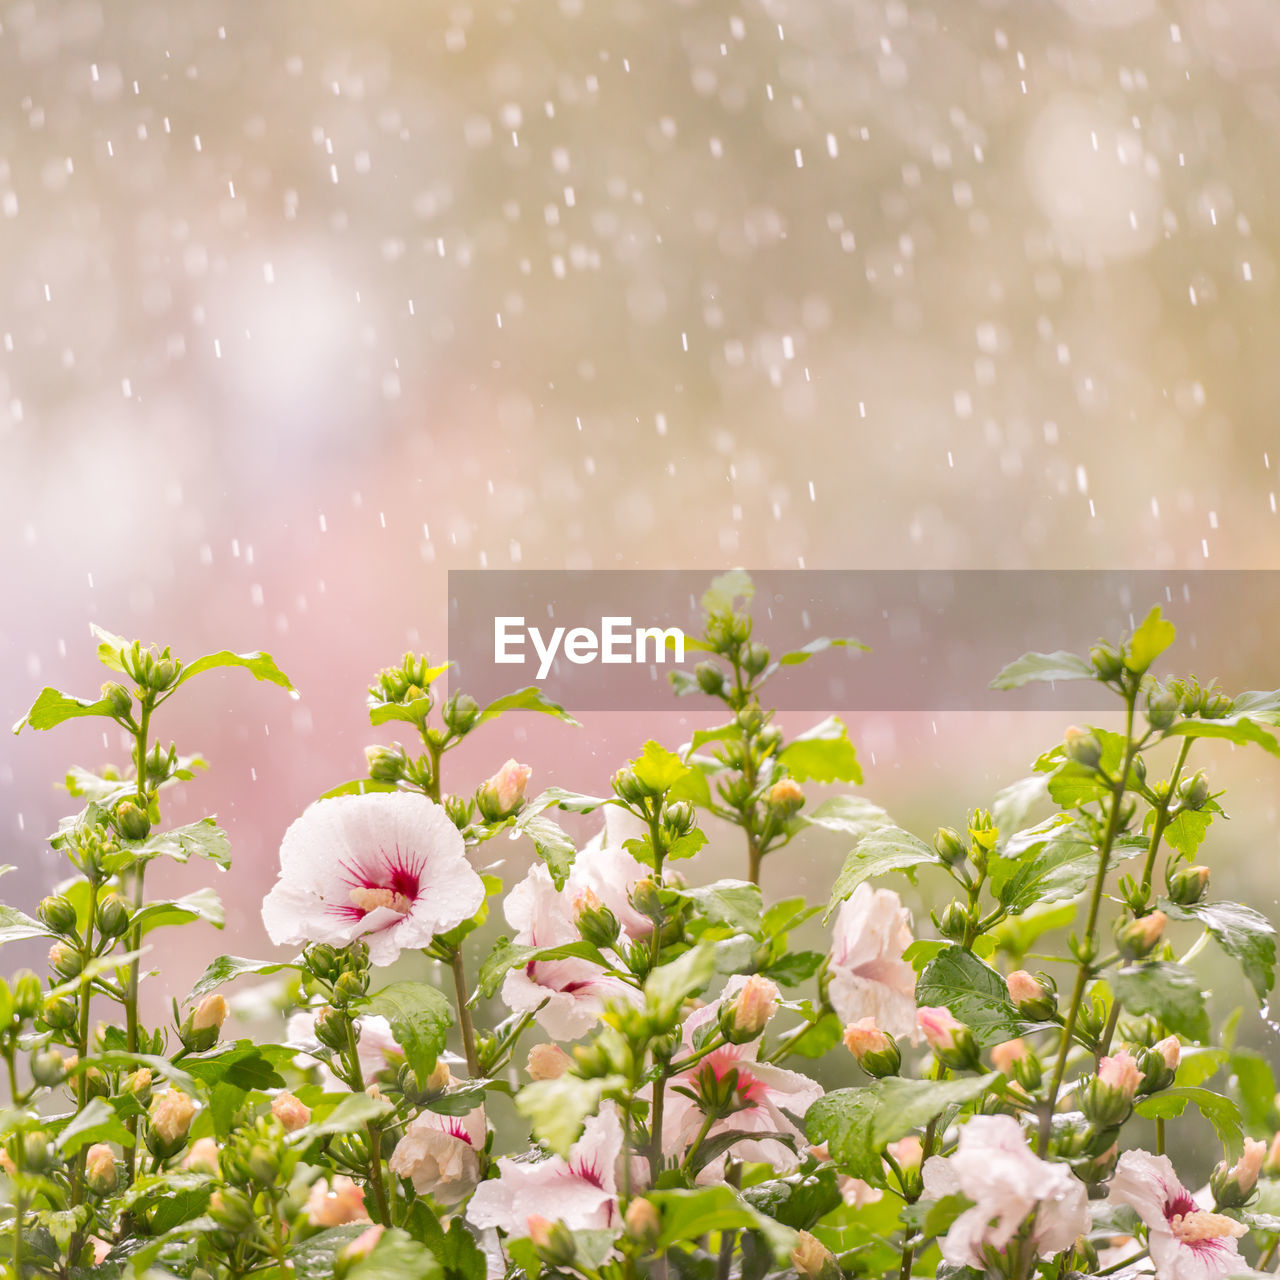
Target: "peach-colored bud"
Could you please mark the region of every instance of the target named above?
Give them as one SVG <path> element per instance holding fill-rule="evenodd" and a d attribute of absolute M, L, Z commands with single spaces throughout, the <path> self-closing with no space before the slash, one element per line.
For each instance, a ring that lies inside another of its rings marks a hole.
<path fill-rule="evenodd" d="M 501 767 L 482 787 L 497 812 L 508 814 L 514 811 L 523 801 L 527 783 L 532 773 L 531 767 L 510 758 Z"/>
<path fill-rule="evenodd" d="M 94 1266 L 101 1266 L 112 1251 L 112 1245 L 108 1242 L 95 1235 L 91 1235 L 87 1241 L 92 1246 Z"/>
<path fill-rule="evenodd" d="M 0 1168 L 7 1174 L 11 1176 L 17 1173 L 17 1169 L 16 1164 L 7 1151 L 0 1149 Z"/>
<path fill-rule="evenodd" d="M 931 1047 L 937 1050 L 949 1050 L 955 1046 L 957 1034 L 963 1030 L 963 1026 L 945 1006 L 922 1006 L 917 1009 L 917 1023 L 919 1030 Z"/>
<path fill-rule="evenodd" d="M 534 1082 L 559 1078 L 573 1065 L 573 1059 L 556 1044 L 542 1043 L 532 1047 L 527 1058 L 527 1072 Z"/>
<path fill-rule="evenodd" d="M 351 1179 L 343 1175 L 337 1175 L 330 1181 L 322 1177 L 311 1187 L 306 1206 L 306 1216 L 311 1225 L 321 1227 L 333 1227 L 370 1219 L 365 1207 L 363 1189 Z"/>
<path fill-rule="evenodd" d="M 637 1240 L 646 1242 L 656 1239 L 660 1232 L 661 1222 L 659 1212 L 652 1202 L 642 1197 L 636 1197 L 631 1200 L 625 1214 L 625 1224 L 628 1235 Z"/>
<path fill-rule="evenodd" d="M 527 1218 L 526 1225 L 528 1237 L 537 1249 L 546 1249 L 550 1245 L 552 1229 L 554 1225 L 551 1220 L 537 1214 L 530 1214 Z"/>
<path fill-rule="evenodd" d="M 1280 1170 L 1280 1132 L 1276 1132 L 1271 1142 L 1264 1166 L 1268 1175 L 1275 1176 Z"/>
<path fill-rule="evenodd" d="M 906 1170 L 919 1168 L 923 1160 L 923 1144 L 920 1138 L 914 1135 L 910 1135 L 888 1145 L 887 1150 L 901 1169 Z"/>
<path fill-rule="evenodd" d="M 364 1091 L 368 1097 L 376 1101 L 385 1101 L 385 1095 L 376 1082 L 367 1085 Z"/>
<path fill-rule="evenodd" d="M 1007 1076 L 1011 1074 L 1016 1063 L 1025 1059 L 1028 1053 L 1028 1047 L 1020 1037 L 1001 1043 L 993 1047 L 991 1051 L 992 1061 L 997 1070 Z"/>
<path fill-rule="evenodd" d="M 1100 1058 L 1098 1076 L 1102 1084 L 1115 1091 L 1127 1101 L 1132 1100 L 1142 1082 L 1142 1074 L 1136 1061 L 1128 1051 L 1122 1050 L 1112 1056 Z"/>
<path fill-rule="evenodd" d="M 215 1174 L 219 1173 L 219 1155 L 218 1146 L 212 1137 L 203 1137 L 194 1142 L 182 1162 L 182 1167 L 189 1171 Z"/>
<path fill-rule="evenodd" d="M 1035 977 L 1025 970 L 1018 970 L 1007 975 L 1006 984 L 1010 998 L 1016 1006 L 1042 999 L 1047 995 L 1046 989 Z"/>
<path fill-rule="evenodd" d="M 1181 1047 L 1177 1036 L 1171 1035 L 1157 1042 L 1153 1047 L 1162 1057 L 1168 1069 L 1174 1071 L 1179 1067 L 1181 1056 Z"/>
<path fill-rule="evenodd" d="M 117 1172 L 114 1151 L 109 1145 L 100 1143 L 90 1146 L 86 1155 L 85 1174 L 89 1186 L 96 1194 L 108 1194 L 115 1189 L 117 1182 Z"/>
<path fill-rule="evenodd" d="M 816 1280 L 834 1266 L 834 1258 L 830 1252 L 818 1239 L 808 1232 L 802 1230 L 797 1233 L 796 1244 L 792 1252 L 791 1261 L 798 1274 L 812 1280 Z"/>
<path fill-rule="evenodd" d="M 890 1046 L 891 1041 L 889 1036 L 877 1027 L 874 1017 L 868 1016 L 851 1023 L 844 1029 L 843 1043 L 860 1063 L 869 1053 L 886 1051 Z"/>
<path fill-rule="evenodd" d="M 1156 910 L 1133 921 L 1126 932 L 1127 936 L 1135 940 L 1144 951 L 1150 951 L 1161 940 L 1168 918 L 1162 910 Z"/>
<path fill-rule="evenodd" d="M 277 1095 L 272 1101 L 271 1112 L 287 1132 L 294 1132 L 309 1123 L 312 1111 L 292 1093 L 285 1092 Z"/>
<path fill-rule="evenodd" d="M 1268 1153 L 1267 1144 L 1262 1141 L 1245 1137 L 1242 1155 L 1230 1169 L 1228 1175 L 1239 1187 L 1242 1193 L 1248 1194 L 1256 1186 L 1261 1169 Z"/>
<path fill-rule="evenodd" d="M 783 778 L 771 786 L 766 795 L 767 803 L 773 807 L 795 811 L 803 806 L 805 799 L 805 795 L 801 786 L 793 778 Z"/>
<path fill-rule="evenodd" d="M 340 1251 L 340 1257 L 349 1262 L 357 1261 L 369 1256 L 377 1246 L 385 1230 L 383 1224 L 373 1224 L 355 1238 Z"/>
<path fill-rule="evenodd" d="M 739 1033 L 751 1036 L 759 1035 L 776 1010 L 779 990 L 774 982 L 758 975 L 751 975 L 737 994 L 734 1005 L 734 1026 Z"/>
<path fill-rule="evenodd" d="M 170 1088 L 153 1099 L 148 1112 L 151 1128 L 164 1142 L 170 1144 L 182 1141 L 188 1134 L 196 1110 L 194 1101 L 181 1090 Z"/>
<path fill-rule="evenodd" d="M 431 1073 L 423 1085 L 424 1089 L 430 1092 L 438 1092 L 447 1089 L 455 1080 L 447 1063 L 442 1060 L 438 1060 Z"/>
<path fill-rule="evenodd" d="M 152 1087 L 153 1079 L 151 1069 L 143 1067 L 135 1071 L 125 1078 L 122 1086 L 125 1091 L 136 1095 L 145 1093 Z"/>
<path fill-rule="evenodd" d="M 227 1002 L 223 996 L 215 993 L 204 997 L 197 1006 L 192 1017 L 192 1029 L 198 1031 L 221 1027 L 228 1014 Z"/>
<path fill-rule="evenodd" d="M 591 887 L 587 886 L 573 897 L 573 911 L 576 918 L 589 911 L 598 911 L 602 905 L 601 900 Z"/>

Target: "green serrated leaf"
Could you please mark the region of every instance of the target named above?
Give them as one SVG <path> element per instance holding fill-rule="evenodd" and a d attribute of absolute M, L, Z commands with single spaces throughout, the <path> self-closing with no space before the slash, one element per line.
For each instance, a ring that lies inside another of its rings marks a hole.
<path fill-rule="evenodd" d="M 425 1082 L 434 1070 L 438 1056 L 444 1050 L 449 1029 L 454 1019 L 452 1002 L 440 991 L 427 983 L 406 981 L 394 983 L 373 994 L 364 1007 L 368 1012 L 386 1017 L 390 1023 L 393 1037 L 404 1052 L 408 1064 L 420 1082 Z"/>
<path fill-rule="evenodd" d="M 942 863 L 940 857 L 932 847 L 910 833 L 893 825 L 872 829 L 849 854 L 835 883 L 824 919 L 829 918 L 833 911 L 865 880 L 894 871 L 907 871 L 921 865 Z"/>
<path fill-rule="evenodd" d="M 1015 1038 L 1024 1030 L 1024 1023 L 1010 1000 L 1005 981 L 998 972 L 959 945 L 949 945 L 927 964 L 917 984 L 916 1001 L 918 1006 L 945 1006 L 961 1022 L 970 1028 L 978 1045 L 984 1047 Z"/>
<path fill-rule="evenodd" d="M 276 663 L 272 655 L 258 651 L 239 654 L 225 650 L 201 656 L 183 668 L 177 681 L 177 687 L 194 677 L 212 669 L 233 667 L 247 669 L 256 680 L 269 682 L 286 690 L 296 698 L 298 693 L 289 679 Z"/>
<path fill-rule="evenodd" d="M 1173 642 L 1176 637 L 1176 629 L 1173 624 L 1163 618 L 1161 608 L 1155 605 L 1125 645 L 1125 666 L 1132 672 L 1139 674 L 1146 672 L 1151 665 Z"/>
<path fill-rule="evenodd" d="M 1059 650 L 1050 653 L 1028 652 L 1006 666 L 990 683 L 990 688 L 997 690 L 1012 690 L 1033 682 L 1055 682 L 1096 678 L 1096 672 L 1088 659 L 1066 651 Z"/>
<path fill-rule="evenodd" d="M 861 784 L 863 777 L 854 746 L 848 736 L 847 729 L 840 717 L 832 716 L 807 730 L 785 745 L 779 753 L 779 759 L 796 781 L 843 782 Z"/>
<path fill-rule="evenodd" d="M 488 704 L 480 712 L 475 723 L 476 727 L 497 718 L 509 711 L 518 710 L 532 711 L 550 715 L 570 725 L 578 726 L 579 722 L 560 704 L 551 699 L 535 686 L 530 686 L 499 698 Z"/>
<path fill-rule="evenodd" d="M 133 1146 L 134 1139 L 111 1106 L 103 1098 L 93 1098 L 82 1111 L 76 1113 L 58 1135 L 55 1145 L 66 1158 L 72 1157 L 84 1146 L 95 1143 L 115 1143 L 125 1146 Z"/>
<path fill-rule="evenodd" d="M 196 1002 L 223 984 L 246 974 L 269 975 L 286 968 L 299 969 L 300 965 L 294 962 L 261 961 L 232 956 L 220 956 L 212 962 L 187 996 L 184 1003 L 189 1004 Z"/>
<path fill-rule="evenodd" d="M 595 946 L 584 940 L 553 946 L 524 945 L 512 943 L 505 937 L 499 937 L 481 967 L 478 980 L 479 994 L 487 999 L 495 996 L 508 970 L 538 961 L 553 961 L 573 958 L 587 960 L 604 968 L 609 968 L 607 959 Z"/>
<path fill-rule="evenodd" d="M 0 903 L 0 945 L 10 942 L 19 941 L 37 937 L 51 937 L 55 936 L 42 923 L 27 916 L 17 909 Z"/>
<path fill-rule="evenodd" d="M 133 924 L 145 934 L 158 927 L 186 924 L 196 920 L 202 920 L 221 930 L 225 924 L 225 911 L 221 900 L 214 890 L 206 887 L 185 895 L 181 899 L 150 902 L 133 917 Z"/>
<path fill-rule="evenodd" d="M 1229 1160 L 1237 1158 L 1242 1150 L 1243 1128 L 1239 1109 L 1232 1100 L 1222 1095 L 1203 1088 L 1175 1086 L 1143 1099 L 1135 1105 L 1135 1112 L 1143 1117 L 1157 1119 L 1174 1118 L 1182 1114 L 1188 1104 L 1194 1105 L 1210 1123 L 1222 1144 Z"/>
<path fill-rule="evenodd" d="M 536 1136 L 558 1153 L 564 1156 L 580 1134 L 587 1117 L 595 1113 L 604 1094 L 625 1085 L 623 1078 L 618 1076 L 597 1077 L 589 1080 L 567 1074 L 556 1079 L 539 1081 L 526 1085 L 515 1097 L 516 1110 L 529 1120 Z"/>
<path fill-rule="evenodd" d="M 1115 995 L 1130 1014 L 1151 1013 L 1173 1031 L 1195 1040 L 1207 1039 L 1209 1027 L 1204 997 L 1199 981 L 1191 971 L 1180 965 L 1167 962 L 1149 962 L 1122 967 L 1112 975 L 1111 984 Z"/>
<path fill-rule="evenodd" d="M 1264 915 L 1241 903 L 1229 902 L 1201 903 L 1186 907 L 1166 906 L 1168 913 L 1174 919 L 1195 919 L 1205 927 L 1226 953 L 1239 962 L 1260 1000 L 1265 1000 L 1274 983 L 1276 956 L 1275 928 Z"/>
<path fill-rule="evenodd" d="M 13 731 L 16 735 L 27 725 L 36 730 L 47 730 L 72 718 L 103 716 L 111 717 L 111 703 L 106 699 L 82 699 L 45 686 L 25 715 L 13 725 Z"/>
<path fill-rule="evenodd" d="M 631 762 L 631 768 L 641 783 L 655 792 L 665 793 L 692 771 L 691 767 L 683 762 L 679 756 L 663 747 L 656 741 L 650 740 L 645 743 L 641 755 Z"/>

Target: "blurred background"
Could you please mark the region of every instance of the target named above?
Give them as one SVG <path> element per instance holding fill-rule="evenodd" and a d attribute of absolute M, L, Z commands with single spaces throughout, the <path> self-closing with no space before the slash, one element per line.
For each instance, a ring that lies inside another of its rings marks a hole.
<path fill-rule="evenodd" d="M 1277 250 L 1280 0 L 605 0 L 343 5 L 24 0 L 0 4 L 0 704 L 12 724 L 44 683 L 92 694 L 100 684 L 88 623 L 195 654 L 222 647 L 272 650 L 303 694 L 297 703 L 237 671 L 191 684 L 157 728 L 213 765 L 170 806 L 174 821 L 215 811 L 234 841 L 225 936 L 195 925 L 149 986 L 157 1012 L 219 951 L 269 955 L 258 912 L 284 828 L 322 790 L 363 772 L 365 685 L 406 648 L 443 654 L 448 568 L 471 568 L 1276 568 Z M 924 835 L 1016 779 L 1065 726 L 1052 714 L 850 715 L 872 798 Z M 505 718 L 450 759 L 449 786 L 468 791 L 511 754 L 534 763 L 535 780 L 595 793 L 648 736 L 676 745 L 714 714 L 685 704 L 666 716 L 591 715 L 580 730 L 532 716 Z M 0 860 L 18 864 L 4 895 L 28 911 L 61 873 L 43 839 L 72 804 L 55 787 L 68 764 L 122 760 L 121 745 L 79 722 L 0 744 Z M 1215 892 L 1276 911 L 1276 762 L 1213 745 L 1197 750 L 1235 817 L 1212 834 Z M 766 892 L 824 895 L 846 848 L 819 838 L 765 873 Z M 1233 975 L 1206 956 L 1206 982 L 1250 1005 L 1242 1034 L 1277 1059 L 1277 1044 Z M 211 873 L 166 866 L 155 884 L 181 893 Z M 740 871 L 737 847 L 715 842 L 706 877 Z M 517 874 L 531 852 L 515 844 L 497 852 Z"/>

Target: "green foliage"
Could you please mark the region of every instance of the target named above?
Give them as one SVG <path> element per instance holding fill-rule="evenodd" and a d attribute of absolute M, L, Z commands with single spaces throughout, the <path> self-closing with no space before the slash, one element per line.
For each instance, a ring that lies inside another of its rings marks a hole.
<path fill-rule="evenodd" d="M 388 1018 L 394 1038 L 403 1051 L 409 1066 L 421 1080 L 426 1080 L 434 1070 L 438 1056 L 444 1049 L 449 1028 L 454 1021 L 452 1004 L 441 991 L 425 983 L 404 981 L 386 986 L 372 996 L 364 1007 L 367 1012 Z"/>

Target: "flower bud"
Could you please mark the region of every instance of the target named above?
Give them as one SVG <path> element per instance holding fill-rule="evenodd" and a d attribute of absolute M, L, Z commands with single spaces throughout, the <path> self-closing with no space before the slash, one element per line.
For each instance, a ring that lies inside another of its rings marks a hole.
<path fill-rule="evenodd" d="M 633 1239 L 645 1245 L 651 1245 L 659 1237 L 661 1229 L 661 1219 L 658 1211 L 652 1202 L 642 1197 L 636 1197 L 631 1200 L 623 1217 L 627 1234 Z"/>
<path fill-rule="evenodd" d="M 445 726 L 458 736 L 463 736 L 473 728 L 480 712 L 479 705 L 473 697 L 465 693 L 455 692 L 442 704 L 441 713 Z"/>
<path fill-rule="evenodd" d="M 758 703 L 753 702 L 742 708 L 736 713 L 735 721 L 747 736 L 752 736 L 760 732 L 766 722 L 765 713 Z"/>
<path fill-rule="evenodd" d="M 304 953 L 304 960 L 310 972 L 322 981 L 332 982 L 341 971 L 342 963 L 337 951 L 331 944 L 321 943 L 309 947 Z"/>
<path fill-rule="evenodd" d="M 115 808 L 114 819 L 116 828 L 122 838 L 133 841 L 145 840 L 151 829 L 151 823 L 146 811 L 131 800 L 124 800 Z"/>
<path fill-rule="evenodd" d="M 319 1227 L 335 1227 L 358 1221 L 367 1221 L 369 1216 L 365 1206 L 363 1189 L 351 1179 L 343 1175 L 337 1175 L 331 1181 L 322 1177 L 311 1187 L 306 1206 L 307 1221 L 312 1225 Z"/>
<path fill-rule="evenodd" d="M 576 925 L 583 939 L 599 949 L 611 948 L 616 945 L 621 931 L 621 925 L 612 910 L 601 903 L 597 895 L 588 887 L 575 897 L 573 905 Z"/>
<path fill-rule="evenodd" d="M 250 1147 L 247 1158 L 247 1167 L 252 1178 L 263 1186 L 274 1185 L 279 1174 L 280 1166 L 279 1152 L 267 1141 L 257 1141 Z"/>
<path fill-rule="evenodd" d="M 906 1171 L 920 1168 L 923 1161 L 923 1144 L 920 1138 L 914 1135 L 908 1136 L 889 1144 L 887 1149 L 901 1170 Z"/>
<path fill-rule="evenodd" d="M 660 920 L 664 914 L 659 887 L 652 877 L 648 876 L 633 885 L 630 895 L 630 901 L 637 912 L 652 920 Z"/>
<path fill-rule="evenodd" d="M 42 899 L 37 908 L 37 914 L 42 923 L 55 933 L 63 935 L 74 934 L 77 923 L 77 913 L 75 907 L 67 898 L 60 895 L 52 895 Z"/>
<path fill-rule="evenodd" d="M 117 720 L 126 721 L 131 717 L 133 699 L 129 690 L 123 685 L 118 682 L 108 681 L 101 686 L 102 699 L 108 703 L 108 713 Z"/>
<path fill-rule="evenodd" d="M 1157 731 L 1164 731 L 1172 725 L 1177 716 L 1180 700 L 1174 692 L 1156 685 L 1147 696 L 1147 719 L 1150 726 Z"/>
<path fill-rule="evenodd" d="M 1115 680 L 1123 671 L 1123 660 L 1115 646 L 1105 641 L 1099 641 L 1092 646 L 1089 652 L 1089 658 L 1100 679 L 1107 682 Z"/>
<path fill-rule="evenodd" d="M 64 942 L 59 942 L 52 945 L 48 954 L 48 962 L 53 973 L 63 979 L 74 978 L 83 968 L 83 957 L 78 949 Z"/>
<path fill-rule="evenodd" d="M 1173 1083 L 1181 1054 L 1180 1044 L 1176 1036 L 1168 1036 L 1151 1047 L 1140 1050 L 1137 1059 L 1142 1075 L 1140 1092 L 1147 1094 L 1166 1088 Z"/>
<path fill-rule="evenodd" d="M 1102 745 L 1095 732 L 1073 726 L 1066 731 L 1064 742 L 1066 754 L 1069 759 L 1087 768 L 1097 768 L 1102 758 Z"/>
<path fill-rule="evenodd" d="M 255 1218 L 250 1200 L 245 1192 L 236 1187 L 226 1186 L 213 1193 L 209 1201 L 208 1212 L 215 1221 L 226 1230 L 237 1234 L 254 1224 Z"/>
<path fill-rule="evenodd" d="M 22 1164 L 24 1169 L 38 1173 L 43 1172 L 51 1168 L 54 1162 L 54 1150 L 45 1131 L 33 1131 L 26 1134 L 22 1140 Z"/>
<path fill-rule="evenodd" d="M 31 1019 L 40 1011 L 43 993 L 40 980 L 35 973 L 28 969 L 23 969 L 13 977 L 12 994 L 14 1013 L 20 1020 Z"/>
<path fill-rule="evenodd" d="M 33 1052 L 31 1058 L 31 1074 L 35 1083 L 43 1087 L 52 1087 L 62 1082 L 67 1076 L 67 1067 L 61 1054 L 55 1048 L 49 1047 L 43 1050 Z"/>
<path fill-rule="evenodd" d="M 953 940 L 963 939 L 967 932 L 970 921 L 970 915 L 968 907 L 958 900 L 952 900 L 943 911 L 940 917 L 935 917 L 935 923 L 943 937 Z"/>
<path fill-rule="evenodd" d="M 406 759 L 403 751 L 398 747 L 391 747 L 380 745 L 370 745 L 364 749 L 369 776 L 374 780 L 391 783 L 398 782 L 405 774 Z"/>
<path fill-rule="evenodd" d="M 1025 970 L 1017 970 L 1008 975 L 1006 983 L 1010 999 L 1022 1016 L 1032 1021 L 1047 1021 L 1053 1019 L 1057 1012 L 1056 993 L 1051 985 L 1047 985 Z"/>
<path fill-rule="evenodd" d="M 184 1047 L 193 1052 L 202 1052 L 211 1048 L 217 1043 L 221 1026 L 227 1016 L 228 1008 L 224 996 L 215 993 L 204 997 L 193 1011 L 186 1017 L 179 1030 L 179 1037 Z"/>
<path fill-rule="evenodd" d="M 1209 797 L 1209 785 L 1203 771 L 1198 771 L 1194 776 L 1183 780 L 1179 787 L 1179 794 L 1184 807 L 1191 810 L 1199 810 L 1203 808 Z"/>
<path fill-rule="evenodd" d="M 133 1072 L 124 1079 L 121 1086 L 121 1092 L 134 1095 L 140 1104 L 145 1106 L 151 1098 L 152 1080 L 152 1074 L 149 1068 L 144 1067 Z"/>
<path fill-rule="evenodd" d="M 526 1068 L 531 1080 L 538 1081 L 556 1079 L 563 1075 L 573 1064 L 572 1059 L 555 1043 L 542 1043 L 534 1046 L 529 1051 Z"/>
<path fill-rule="evenodd" d="M 97 927 L 104 938 L 111 939 L 123 935 L 129 927 L 129 910 L 123 899 L 117 893 L 109 893 L 102 898 L 97 907 L 96 918 Z"/>
<path fill-rule="evenodd" d="M 741 659 L 743 667 L 747 674 L 754 677 L 760 675 L 768 665 L 770 657 L 770 652 L 767 646 L 759 642 L 752 642 L 745 650 Z"/>
<path fill-rule="evenodd" d="M 956 865 L 963 861 L 967 855 L 966 847 L 958 832 L 951 828 L 946 827 L 937 829 L 933 841 L 933 846 L 946 865 Z"/>
<path fill-rule="evenodd" d="M 1118 948 L 1127 959 L 1140 960 L 1148 955 L 1161 941 L 1167 917 L 1163 911 L 1156 910 L 1128 922 L 1118 921 L 1115 933 Z"/>
<path fill-rule="evenodd" d="M 713 696 L 719 695 L 725 687 L 725 676 L 722 669 L 717 663 L 710 661 L 705 661 L 700 663 L 695 667 L 694 674 L 699 686 L 704 693 Z"/>
<path fill-rule="evenodd" d="M 972 1069 L 979 1065 L 978 1050 L 971 1031 L 956 1019 L 945 1006 L 922 1006 L 917 1009 L 917 1026 L 941 1062 L 955 1069 Z"/>
<path fill-rule="evenodd" d="M 795 1246 L 791 1255 L 791 1262 L 798 1275 L 809 1280 L 838 1280 L 841 1274 L 840 1268 L 831 1252 L 815 1237 L 807 1231 L 802 1230 L 797 1233 Z"/>
<path fill-rule="evenodd" d="M 1142 1081 L 1142 1074 L 1136 1061 L 1127 1051 L 1122 1050 L 1113 1056 L 1101 1058 L 1097 1074 L 1083 1081 L 1079 1093 L 1081 1110 L 1088 1121 L 1101 1131 L 1119 1125 L 1129 1116 L 1134 1098 Z"/>
<path fill-rule="evenodd" d="M 116 1164 L 113 1150 L 108 1144 L 98 1143 L 90 1146 L 86 1154 L 85 1173 L 86 1181 L 91 1191 L 99 1195 L 107 1195 L 115 1190 L 118 1179 Z"/>
<path fill-rule="evenodd" d="M 1216 1166 L 1210 1178 L 1210 1185 L 1217 1208 L 1240 1208 L 1251 1198 L 1257 1185 L 1258 1177 L 1268 1153 L 1266 1143 L 1252 1138 L 1245 1138 L 1243 1152 L 1239 1160 L 1229 1167 L 1224 1160 Z"/>
<path fill-rule="evenodd" d="M 663 826 L 670 832 L 677 836 L 687 833 L 694 826 L 695 816 L 693 807 L 688 801 L 676 800 L 669 802 L 664 806 L 662 816 Z"/>
<path fill-rule="evenodd" d="M 195 1103 L 186 1093 L 172 1087 L 152 1099 L 148 1112 L 149 1123 L 148 1144 L 153 1153 L 163 1159 L 174 1154 L 185 1144 L 195 1113 Z"/>
<path fill-rule="evenodd" d="M 874 1077 L 881 1078 L 898 1074 L 901 1064 L 901 1056 L 899 1048 L 893 1037 L 877 1027 L 874 1017 L 868 1016 L 847 1025 L 843 1034 L 843 1042 L 862 1068 Z"/>
<path fill-rule="evenodd" d="M 730 1029 L 724 1036 L 731 1043 L 744 1043 L 758 1037 L 775 1012 L 780 991 L 774 982 L 759 975 L 750 975 L 731 1004 L 721 1006 L 722 1032 L 727 1010 Z"/>
<path fill-rule="evenodd" d="M 1020 1037 L 995 1045 L 991 1051 L 992 1062 L 996 1069 L 1009 1078 L 1015 1080 L 1026 1089 L 1030 1091 L 1039 1087 L 1041 1076 L 1041 1068 L 1037 1056 Z"/>
<path fill-rule="evenodd" d="M 1201 901 L 1205 894 L 1210 876 L 1210 869 L 1203 865 L 1170 867 L 1166 869 L 1166 883 L 1170 900 L 1180 906 L 1191 906 Z"/>
<path fill-rule="evenodd" d="M 314 1024 L 314 1033 L 321 1044 L 332 1049 L 346 1048 L 347 1042 L 347 1021 L 344 1015 L 329 1006 L 324 1006 L 316 1014 Z"/>
<path fill-rule="evenodd" d="M 522 764 L 512 758 L 507 760 L 497 772 L 477 790 L 476 797 L 477 808 L 487 821 L 499 821 L 516 813 L 523 806 L 526 784 L 532 772 L 531 766 Z"/>
<path fill-rule="evenodd" d="M 529 1238 L 541 1259 L 552 1267 L 563 1269 L 571 1266 L 576 1255 L 576 1245 L 573 1234 L 563 1221 L 551 1221 L 537 1214 L 529 1214 L 526 1224 Z"/>
<path fill-rule="evenodd" d="M 292 1093 L 284 1092 L 275 1096 L 272 1102 L 271 1113 L 287 1132 L 294 1132 L 309 1123 L 311 1116 L 311 1110 Z"/>
<path fill-rule="evenodd" d="M 78 1017 L 78 1011 L 75 1003 L 64 997 L 57 997 L 46 1000 L 43 1010 L 43 1017 L 46 1024 L 54 1030 L 67 1030 L 74 1026 Z"/>
<path fill-rule="evenodd" d="M 790 777 L 781 779 L 770 787 L 766 795 L 767 802 L 773 808 L 780 811 L 783 816 L 789 816 L 799 811 L 805 803 L 805 794 L 799 783 Z"/>
<path fill-rule="evenodd" d="M 619 770 L 614 774 L 611 785 L 618 796 L 629 804 L 638 805 L 648 796 L 652 794 L 649 788 L 644 785 L 632 769 L 624 768 Z"/>
<path fill-rule="evenodd" d="M 200 1172 L 216 1175 L 220 1170 L 219 1148 L 212 1137 L 203 1137 L 194 1142 L 182 1161 L 182 1168 L 187 1171 Z"/>

